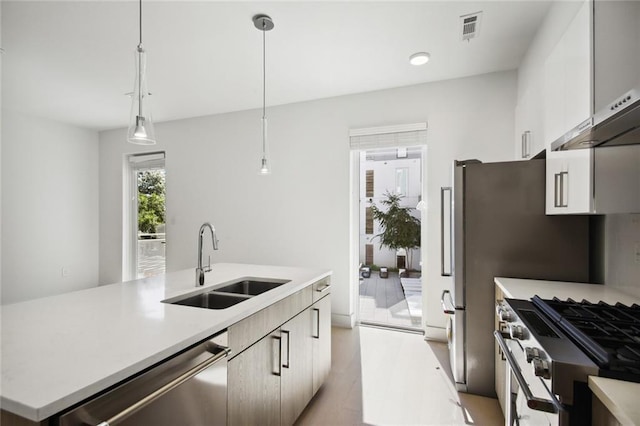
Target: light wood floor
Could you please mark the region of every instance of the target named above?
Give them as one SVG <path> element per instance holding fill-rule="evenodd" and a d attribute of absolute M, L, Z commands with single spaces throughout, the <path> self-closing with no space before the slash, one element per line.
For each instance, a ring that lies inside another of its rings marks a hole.
<path fill-rule="evenodd" d="M 473 395 L 457 393 L 451 381 L 448 364 L 448 350 L 445 344 L 426 342 L 421 335 L 368 327 L 357 327 L 353 329 L 332 328 L 332 371 L 326 382 L 297 421 L 297 425 L 488 425 L 503 425 L 504 421 L 497 400 Z"/>

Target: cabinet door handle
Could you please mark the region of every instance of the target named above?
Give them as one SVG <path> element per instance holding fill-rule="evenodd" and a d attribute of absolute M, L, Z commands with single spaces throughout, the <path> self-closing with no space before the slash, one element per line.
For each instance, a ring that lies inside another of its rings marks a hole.
<path fill-rule="evenodd" d="M 524 141 L 524 153 L 523 158 L 529 158 L 531 154 L 530 150 L 531 138 L 531 131 L 528 130 L 523 133 Z"/>
<path fill-rule="evenodd" d="M 290 368 L 290 331 L 285 330 L 281 330 L 281 334 L 286 334 L 287 337 L 286 342 L 286 364 L 281 362 L 282 367 L 286 368 Z"/>
<path fill-rule="evenodd" d="M 275 341 L 277 341 L 278 357 L 277 367 L 277 371 L 276 371 L 272 373 L 276 376 L 281 376 L 282 372 L 282 354 L 281 341 L 281 337 L 279 336 L 272 336 Z"/>
<path fill-rule="evenodd" d="M 568 192 L 569 188 L 568 183 L 568 171 L 560 172 L 560 207 L 568 207 Z M 566 198 L 565 195 L 565 190 L 566 192 Z"/>
<path fill-rule="evenodd" d="M 316 314 L 316 335 L 312 336 L 313 338 L 318 339 L 320 338 L 320 309 L 316 308 L 313 309 L 313 310 Z"/>
<path fill-rule="evenodd" d="M 521 135 L 521 158 L 526 158 L 525 138 L 525 134 L 524 131 Z"/>
<path fill-rule="evenodd" d="M 317 288 L 316 291 L 317 292 L 322 293 L 330 289 L 331 287 L 331 285 L 330 284 L 326 284 L 325 286 L 321 288 Z"/>
<path fill-rule="evenodd" d="M 554 176 L 554 207 L 561 207 L 561 203 L 560 198 L 561 197 L 560 190 L 560 186 L 561 174 L 559 173 L 555 173 Z"/>

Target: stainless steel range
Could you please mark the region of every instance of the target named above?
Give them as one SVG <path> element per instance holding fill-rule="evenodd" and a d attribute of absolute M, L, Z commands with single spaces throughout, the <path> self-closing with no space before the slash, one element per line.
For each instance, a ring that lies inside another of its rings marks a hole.
<path fill-rule="evenodd" d="M 602 302 L 595 304 L 586 301 L 578 302 L 571 300 L 544 300 L 536 296 L 531 301 L 506 299 L 496 307 L 500 328 L 494 335 L 507 362 L 506 388 L 511 399 L 506 408 L 506 424 L 533 425 L 591 425 L 591 395 L 587 383 L 589 374 L 631 381 L 640 382 L 640 306 L 610 305 Z"/>

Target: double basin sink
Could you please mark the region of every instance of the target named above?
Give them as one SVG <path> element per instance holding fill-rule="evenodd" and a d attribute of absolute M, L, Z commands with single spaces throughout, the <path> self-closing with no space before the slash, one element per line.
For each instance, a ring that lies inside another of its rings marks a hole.
<path fill-rule="evenodd" d="M 211 309 L 224 309 L 278 287 L 289 282 L 289 280 L 243 278 L 220 287 L 198 293 L 165 300 L 162 302 L 178 305 L 197 307 Z"/>

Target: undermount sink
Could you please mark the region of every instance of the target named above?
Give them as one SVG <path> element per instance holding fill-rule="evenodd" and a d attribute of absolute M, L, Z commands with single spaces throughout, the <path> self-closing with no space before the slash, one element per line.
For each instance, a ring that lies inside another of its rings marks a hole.
<path fill-rule="evenodd" d="M 232 306 L 285 284 L 290 280 L 267 279 L 255 278 L 244 278 L 225 285 L 221 287 L 206 291 L 161 301 L 164 303 L 210 309 L 225 309 Z"/>
<path fill-rule="evenodd" d="M 226 285 L 217 289 L 213 290 L 217 292 L 229 293 L 253 296 L 258 295 L 270 290 L 278 287 L 290 281 L 287 280 L 271 280 L 267 281 L 261 280 L 244 279 L 244 280 Z"/>
<path fill-rule="evenodd" d="M 212 292 L 203 293 L 192 296 L 173 302 L 167 302 L 172 304 L 213 309 L 224 309 L 248 299 L 250 297 L 244 297 L 239 295 L 223 294 Z"/>

